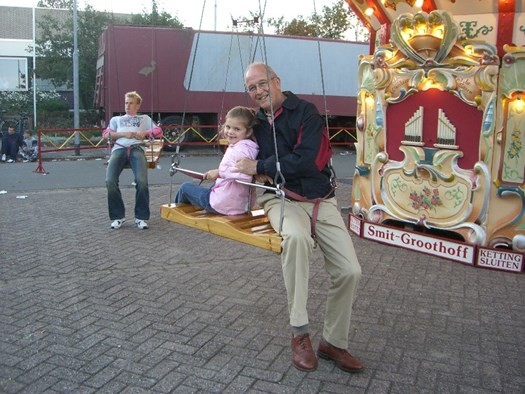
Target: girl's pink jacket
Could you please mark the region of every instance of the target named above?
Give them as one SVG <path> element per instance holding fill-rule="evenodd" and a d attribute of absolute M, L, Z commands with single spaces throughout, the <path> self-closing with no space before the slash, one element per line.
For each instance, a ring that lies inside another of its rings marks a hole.
<path fill-rule="evenodd" d="M 255 203 L 255 189 L 235 182 L 235 179 L 251 182 L 253 176 L 231 171 L 235 167 L 237 159 L 244 158 L 255 159 L 258 153 L 258 146 L 256 142 L 250 139 L 243 139 L 228 147 L 219 166 L 219 177 L 212 188 L 210 196 L 210 205 L 218 212 L 225 215 L 236 215 L 245 213 L 252 209 Z M 250 189 L 252 189 L 253 196 L 251 200 L 251 206 L 249 206 L 249 200 Z"/>

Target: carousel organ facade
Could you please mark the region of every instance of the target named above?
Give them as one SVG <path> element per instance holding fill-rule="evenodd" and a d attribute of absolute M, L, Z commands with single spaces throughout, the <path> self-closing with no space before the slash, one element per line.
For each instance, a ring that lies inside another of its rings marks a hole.
<path fill-rule="evenodd" d="M 350 7 L 361 12 L 370 29 L 374 21 L 385 19 L 389 15 L 385 11 L 394 4 L 397 14 L 390 25 L 381 24 L 371 36 L 377 38 L 369 55 L 361 57 L 358 69 L 359 85 L 357 119 L 356 167 L 353 184 L 352 209 L 349 218 L 349 230 L 365 238 L 439 256 L 473 266 L 523 273 L 525 242 L 525 66 L 525 26 L 521 31 L 517 25 L 525 21 L 524 11 L 514 4 L 513 22 L 512 41 L 502 43 L 503 28 L 496 33 L 487 22 L 487 39 L 472 38 L 473 23 L 466 23 L 470 16 L 455 17 L 452 10 L 439 9 L 433 1 L 433 7 L 424 6 L 418 11 L 408 2 L 384 2 L 380 4 L 384 12 L 378 12 L 379 2 L 349 1 Z M 365 7 L 376 6 L 373 14 L 366 19 Z M 485 25 L 482 17 L 478 26 Z"/>

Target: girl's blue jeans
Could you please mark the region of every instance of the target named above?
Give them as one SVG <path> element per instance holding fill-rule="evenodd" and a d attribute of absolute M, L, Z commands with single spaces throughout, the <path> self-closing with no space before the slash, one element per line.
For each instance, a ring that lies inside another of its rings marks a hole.
<path fill-rule="evenodd" d="M 188 203 L 192 205 L 197 206 L 202 208 L 208 212 L 217 214 L 218 212 L 213 209 L 210 204 L 210 196 L 213 185 L 210 187 L 204 187 L 191 182 L 184 182 L 180 187 L 174 199 L 174 203 Z"/>

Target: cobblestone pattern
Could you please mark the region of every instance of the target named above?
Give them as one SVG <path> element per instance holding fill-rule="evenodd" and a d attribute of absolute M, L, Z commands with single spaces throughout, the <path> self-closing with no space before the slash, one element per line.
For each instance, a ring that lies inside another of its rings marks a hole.
<path fill-rule="evenodd" d="M 195 393 L 199 392 L 262 393 L 523 393 L 525 382 L 525 294 L 524 275 L 478 269 L 397 248 L 382 245 L 353 237 L 363 269 L 350 335 L 350 351 L 366 365 L 366 372 L 354 376 L 338 370 L 331 361 L 320 360 L 318 370 L 308 374 L 291 367 L 288 316 L 279 258 L 274 254 L 159 219 L 159 206 L 168 200 L 168 186 L 151 187 L 152 216 L 149 231 L 139 231 L 133 224 L 134 189 L 123 188 L 129 218 L 120 230 L 109 230 L 105 188 L 29 192 L 27 199 L 17 199 L 13 193 L 0 196 L 2 214 L 0 272 L 0 393 Z M 320 338 L 328 280 L 319 251 L 312 260 L 309 307 L 314 347 Z M 343 184 L 343 195 L 350 195 L 349 186 Z"/>

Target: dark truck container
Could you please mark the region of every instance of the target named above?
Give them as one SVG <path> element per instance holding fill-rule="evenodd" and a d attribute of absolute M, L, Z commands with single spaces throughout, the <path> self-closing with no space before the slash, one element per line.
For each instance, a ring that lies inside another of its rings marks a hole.
<path fill-rule="evenodd" d="M 200 31 L 161 27 L 121 25 L 111 25 L 104 30 L 99 39 L 95 100 L 95 106 L 101 115 L 101 126 L 105 126 L 112 116 L 123 113 L 124 94 L 135 89 L 143 98 L 141 112 L 150 114 L 154 120 L 165 126 L 165 137 L 168 144 L 196 141 L 207 143 L 214 141 L 217 130 L 229 108 L 238 105 L 253 106 L 243 84 L 244 68 L 253 61 L 264 61 L 272 66 L 281 77 L 284 90 L 290 90 L 302 97 L 315 103 L 322 114 L 327 113 L 334 143 L 338 139 L 348 139 L 355 124 L 357 81 L 357 67 L 359 56 L 368 52 L 368 44 L 345 41 L 271 35 L 262 36 L 250 33 Z"/>

